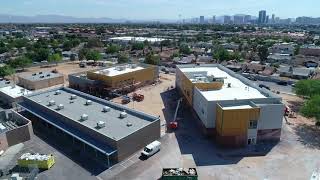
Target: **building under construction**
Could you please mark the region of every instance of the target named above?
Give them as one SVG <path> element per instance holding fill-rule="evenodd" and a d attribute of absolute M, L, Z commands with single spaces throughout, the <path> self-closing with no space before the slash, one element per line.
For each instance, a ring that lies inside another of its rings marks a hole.
<path fill-rule="evenodd" d="M 82 73 L 73 74 L 69 75 L 69 86 L 74 89 L 82 91 L 93 95 L 102 97 L 111 96 L 115 94 L 125 94 L 133 91 L 137 88 L 141 87 L 145 85 L 151 84 L 157 81 L 159 75 L 159 71 L 157 66 L 150 65 L 144 64 L 124 64 L 108 68 Z"/>
<path fill-rule="evenodd" d="M 249 80 L 220 65 L 205 64 L 203 65 L 181 65 L 177 66 L 176 75 L 176 86 L 183 96 L 186 101 L 193 109 L 201 121 L 201 125 L 203 126 L 206 133 L 215 135 L 216 139 L 220 144 L 230 146 L 243 146 L 258 143 L 264 141 L 280 141 L 282 123 L 284 111 L 284 106 L 281 101 L 281 99 L 269 91 L 258 87 Z"/>

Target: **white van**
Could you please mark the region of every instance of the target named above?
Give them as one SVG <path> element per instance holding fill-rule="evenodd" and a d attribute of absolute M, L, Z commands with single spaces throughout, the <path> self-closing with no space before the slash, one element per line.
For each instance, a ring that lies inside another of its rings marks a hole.
<path fill-rule="evenodd" d="M 146 146 L 142 152 L 141 151 L 141 156 L 144 157 L 149 157 L 153 155 L 159 151 L 160 151 L 160 149 L 161 143 L 159 141 L 155 141 Z"/>

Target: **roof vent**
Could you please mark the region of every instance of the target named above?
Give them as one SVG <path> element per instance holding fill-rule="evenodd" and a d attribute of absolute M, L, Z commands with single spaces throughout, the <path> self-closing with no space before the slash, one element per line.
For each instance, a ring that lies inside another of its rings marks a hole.
<path fill-rule="evenodd" d="M 70 98 L 72 100 L 77 98 L 77 96 L 75 95 L 71 95 Z"/>
<path fill-rule="evenodd" d="M 131 127 L 132 125 L 132 123 L 128 122 L 127 121 L 127 125 L 126 123 L 127 127 Z"/>
<path fill-rule="evenodd" d="M 231 83 L 228 83 L 228 88 L 231 88 Z"/>
<path fill-rule="evenodd" d="M 36 73 L 33 73 L 32 76 L 36 76 Z"/>
<path fill-rule="evenodd" d="M 56 104 L 57 103 L 53 100 L 50 100 L 49 102 L 49 106 L 52 106 Z"/>
<path fill-rule="evenodd" d="M 103 107 L 103 112 L 108 112 L 112 109 L 110 107 L 106 106 Z"/>
<path fill-rule="evenodd" d="M 43 72 L 39 72 L 39 74 L 43 74 Z"/>
<path fill-rule="evenodd" d="M 59 104 L 57 109 L 60 110 L 64 109 L 64 105 L 63 104 Z"/>
<path fill-rule="evenodd" d="M 48 74 L 45 76 L 49 77 L 52 75 Z"/>
<path fill-rule="evenodd" d="M 102 121 L 98 121 L 100 122 L 97 122 L 97 128 L 101 128 L 105 127 L 105 125 L 106 123 Z"/>
<path fill-rule="evenodd" d="M 92 101 L 91 100 L 87 100 L 86 103 L 86 105 L 92 105 Z"/>
<path fill-rule="evenodd" d="M 126 118 L 127 116 L 127 115 L 126 111 L 124 111 L 120 113 L 120 118 Z"/>
<path fill-rule="evenodd" d="M 82 114 L 81 117 L 82 122 L 83 121 L 88 120 L 88 115 L 86 114 Z"/>
<path fill-rule="evenodd" d="M 62 91 L 58 90 L 56 92 L 55 90 L 55 95 L 58 95 L 62 93 L 60 92 Z"/>
<path fill-rule="evenodd" d="M 40 76 L 40 78 L 44 78 L 44 76 Z"/>

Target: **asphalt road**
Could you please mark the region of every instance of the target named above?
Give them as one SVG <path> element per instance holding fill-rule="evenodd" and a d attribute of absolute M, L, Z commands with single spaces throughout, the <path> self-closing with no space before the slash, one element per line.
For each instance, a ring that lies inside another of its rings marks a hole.
<path fill-rule="evenodd" d="M 293 89 L 291 85 L 284 86 L 282 85 L 278 85 L 277 83 L 264 81 L 251 81 L 254 83 L 259 86 L 261 84 L 265 85 L 269 87 L 270 87 L 271 91 L 279 91 L 285 93 L 293 93 Z"/>

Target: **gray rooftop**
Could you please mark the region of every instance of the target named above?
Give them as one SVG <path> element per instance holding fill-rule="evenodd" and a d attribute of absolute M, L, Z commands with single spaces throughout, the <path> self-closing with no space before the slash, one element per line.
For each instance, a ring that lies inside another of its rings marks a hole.
<path fill-rule="evenodd" d="M 59 77 L 63 76 L 62 74 L 53 72 L 51 71 L 47 71 L 45 72 L 41 72 L 30 74 L 31 73 L 25 74 L 23 74 L 18 77 L 31 81 L 36 81 L 48 79 Z"/>
<path fill-rule="evenodd" d="M 67 88 L 58 88 L 61 94 L 55 95 L 56 90 L 52 90 L 44 92 L 37 93 L 29 96 L 27 98 L 35 102 L 40 104 L 46 108 L 50 109 L 66 117 L 71 120 L 81 124 L 106 136 L 117 141 L 123 138 L 148 125 L 157 120 L 159 118 L 137 111 L 133 110 L 121 105 L 117 104 L 74 90 Z M 98 129 L 96 128 L 99 121 L 104 121 L 106 124 L 104 128 Z M 82 121 L 80 116 L 84 114 L 88 115 L 88 120 Z M 127 114 L 127 118 L 120 118 L 120 113 L 125 111 Z M 106 106 L 110 107 L 111 110 L 108 112 L 103 112 L 103 108 Z M 57 110 L 57 105 L 62 104 L 64 105 L 64 109 L 60 110 Z M 56 104 L 52 106 L 48 105 L 50 100 L 54 100 Z M 93 105 L 85 105 L 87 100 L 91 100 Z M 75 95 L 78 97 L 76 99 L 70 100 L 71 95 Z M 129 122 L 132 126 L 127 126 Z M 69 101 L 73 101 L 72 103 Z"/>

